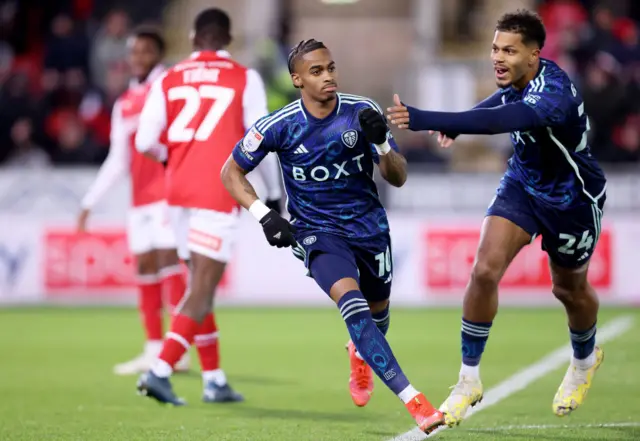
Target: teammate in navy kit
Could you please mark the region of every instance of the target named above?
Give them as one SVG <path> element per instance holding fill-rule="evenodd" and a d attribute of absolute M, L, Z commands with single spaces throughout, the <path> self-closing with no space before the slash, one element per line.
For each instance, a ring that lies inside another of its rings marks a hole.
<path fill-rule="evenodd" d="M 304 260 L 310 275 L 338 306 L 351 336 L 348 346 L 351 362 L 350 390 L 354 403 L 359 406 L 367 404 L 373 390 L 373 371 L 402 400 L 420 428 L 427 434 L 444 423 L 444 417 L 409 382 L 397 362 L 385 337 L 389 324 L 389 299 L 392 277 L 391 247 L 388 221 L 373 179 L 374 163 L 378 164 L 382 177 L 392 185 L 399 187 L 406 181 L 406 160 L 398 152 L 381 110 L 375 102 L 367 98 L 337 92 L 337 71 L 328 49 L 315 39 L 299 42 L 289 55 L 289 68 L 294 86 L 302 91 L 300 99 L 258 121 L 238 143 L 222 171 L 222 181 L 233 197 L 259 220 L 269 243 L 278 247 L 292 246 L 295 255 Z M 279 156 L 288 197 L 288 209 L 292 218 L 290 223 L 260 202 L 246 176 L 270 151 Z"/>
<path fill-rule="evenodd" d="M 545 41 L 545 27 L 537 14 L 524 10 L 504 15 L 497 23 L 492 49 L 492 59 L 499 90 L 471 111 L 455 113 L 421 111 L 401 104 L 397 95 L 395 106 L 388 109 L 388 119 L 402 129 L 438 131 L 440 143 L 447 147 L 457 134 L 485 134 L 510 133 L 515 152 L 508 162 L 507 171 L 487 212 L 476 258 L 463 303 L 462 336 L 462 364 L 459 381 L 441 408 L 449 425 L 459 424 L 469 407 L 483 399 L 478 367 L 498 305 L 497 285 L 513 258 L 538 235 L 542 235 L 542 247 L 548 253 L 554 294 L 564 305 L 568 316 L 573 355 L 568 371 L 554 398 L 552 408 L 557 416 L 567 415 L 583 403 L 595 372 L 603 360 L 603 351 L 595 345 L 598 297 L 586 278 L 589 262 L 600 234 L 606 184 L 604 173 L 591 155 L 587 140 L 589 125 L 582 98 L 565 72 L 554 63 L 539 56 Z"/>

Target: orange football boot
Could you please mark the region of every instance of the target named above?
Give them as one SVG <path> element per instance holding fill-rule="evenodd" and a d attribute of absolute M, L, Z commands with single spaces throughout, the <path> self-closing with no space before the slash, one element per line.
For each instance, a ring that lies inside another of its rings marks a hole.
<path fill-rule="evenodd" d="M 362 407 L 366 405 L 369 401 L 373 392 L 374 385 L 373 378 L 373 374 L 372 370 L 365 361 L 357 357 L 355 345 L 350 340 L 346 348 L 349 354 L 351 371 L 349 381 L 349 387 L 352 399 L 356 406 Z"/>
<path fill-rule="evenodd" d="M 443 413 L 433 407 L 423 394 L 419 392 L 409 403 L 405 404 L 407 409 L 414 419 L 419 427 L 424 433 L 429 434 L 436 430 L 439 427 L 445 425 L 445 419 Z"/>

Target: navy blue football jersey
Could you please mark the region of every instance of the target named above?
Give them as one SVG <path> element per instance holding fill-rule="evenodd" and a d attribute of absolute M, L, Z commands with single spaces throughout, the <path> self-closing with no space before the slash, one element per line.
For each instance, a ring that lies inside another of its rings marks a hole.
<path fill-rule="evenodd" d="M 602 170 L 590 152 L 588 141 L 589 121 L 584 109 L 584 104 L 581 96 L 565 72 L 556 63 L 542 58 L 537 76 L 521 92 L 511 87 L 502 89 L 502 104 L 522 101 L 531 107 L 544 122 L 546 126 L 536 130 L 512 132 L 511 137 L 514 153 L 508 162 L 506 177 L 520 181 L 529 194 L 551 205 L 563 207 L 586 200 L 592 203 L 596 201 L 604 194 L 606 181 Z"/>
<path fill-rule="evenodd" d="M 375 147 L 366 140 L 359 124 L 358 113 L 361 109 L 369 107 L 383 113 L 378 104 L 367 98 L 338 92 L 336 106 L 330 115 L 322 119 L 316 118 L 309 113 L 300 99 L 264 117 L 255 123 L 233 150 L 233 158 L 244 169 L 251 172 L 269 152 L 276 152 L 281 165 L 285 190 L 288 198 L 287 208 L 292 217 L 291 222 L 300 230 L 325 232 L 353 239 L 367 239 L 390 232 L 386 213 L 380 201 L 376 185 L 373 179 L 374 164 L 380 160 Z M 397 146 L 389 130 L 388 137 L 390 146 L 397 151 Z"/>

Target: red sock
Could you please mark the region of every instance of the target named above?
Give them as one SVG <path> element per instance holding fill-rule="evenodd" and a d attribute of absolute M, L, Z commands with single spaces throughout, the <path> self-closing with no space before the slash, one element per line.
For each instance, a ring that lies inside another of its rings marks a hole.
<path fill-rule="evenodd" d="M 176 364 L 193 343 L 194 337 L 201 325 L 191 318 L 181 314 L 176 314 L 173 318 L 170 332 L 167 333 L 159 359 L 164 361 L 172 367 Z"/>
<path fill-rule="evenodd" d="M 196 334 L 194 340 L 198 353 L 201 365 L 201 368 L 203 372 L 211 371 L 219 369 L 220 365 L 218 334 L 214 314 L 210 313 L 205 318 L 203 322 L 198 329 Z"/>
<path fill-rule="evenodd" d="M 159 282 L 150 280 L 147 282 L 140 281 L 138 285 L 139 291 L 139 310 L 142 322 L 145 329 L 147 340 L 155 340 L 159 341 L 163 339 L 163 315 L 162 292 L 162 286 Z"/>
<path fill-rule="evenodd" d="M 162 271 L 163 278 L 162 282 L 166 293 L 168 293 L 168 302 L 170 306 L 170 313 L 172 314 L 184 296 L 186 291 L 186 286 L 185 275 L 180 265 L 176 265 L 171 267 L 165 268 Z"/>

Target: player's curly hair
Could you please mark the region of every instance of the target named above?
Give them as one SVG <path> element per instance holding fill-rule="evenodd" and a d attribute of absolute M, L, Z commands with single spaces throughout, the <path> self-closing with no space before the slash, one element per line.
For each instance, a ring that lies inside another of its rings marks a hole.
<path fill-rule="evenodd" d="M 313 39 L 309 39 L 300 41 L 297 45 L 292 48 L 288 56 L 288 68 L 290 73 L 294 73 L 294 66 L 296 62 L 303 56 L 308 53 L 312 52 L 319 49 L 327 49 L 323 42 Z"/>
<path fill-rule="evenodd" d="M 495 30 L 503 32 L 508 32 L 521 34 L 523 43 L 528 44 L 535 42 L 541 50 L 546 40 L 546 31 L 541 18 L 538 14 L 532 11 L 524 9 L 519 9 L 514 12 L 504 14 L 497 22 Z"/>

